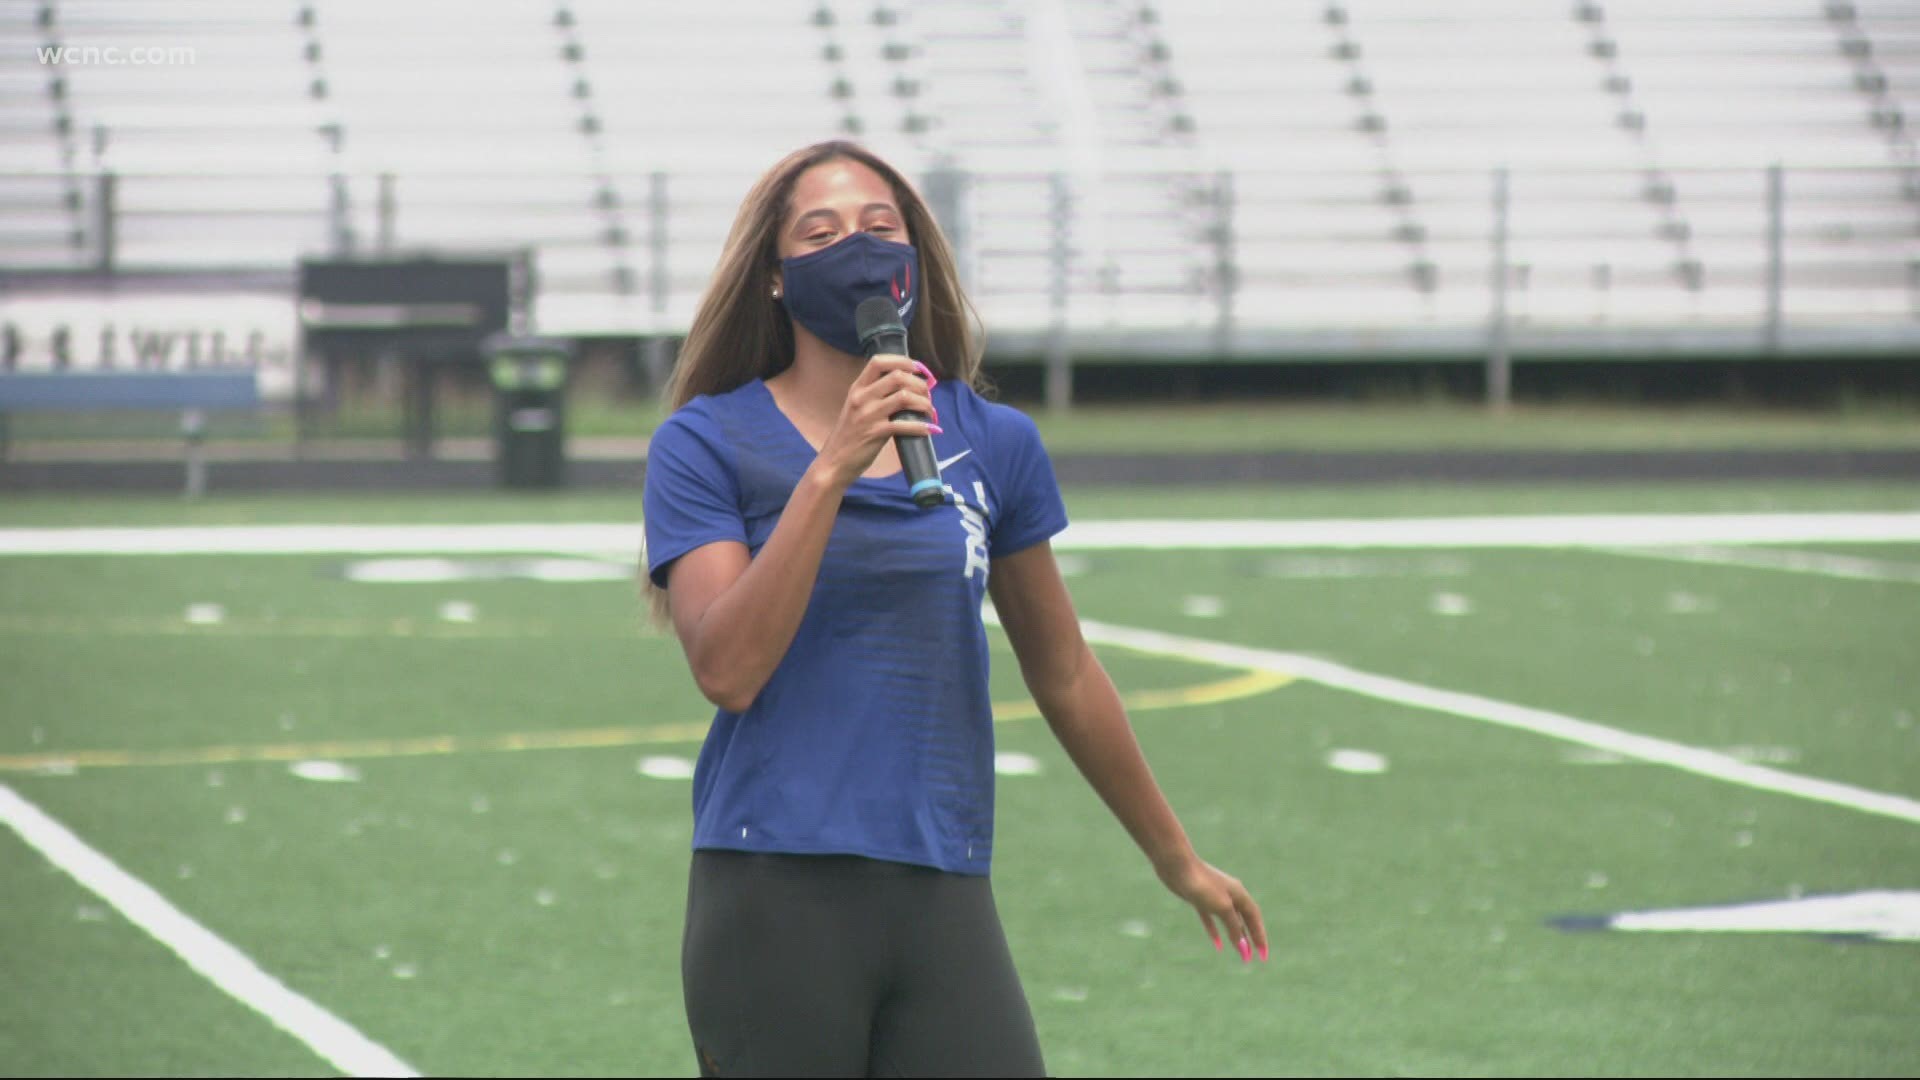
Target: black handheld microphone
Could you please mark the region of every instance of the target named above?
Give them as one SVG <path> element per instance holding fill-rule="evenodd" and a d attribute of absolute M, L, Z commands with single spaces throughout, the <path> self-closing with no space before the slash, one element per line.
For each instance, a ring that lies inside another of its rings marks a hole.
<path fill-rule="evenodd" d="M 895 441 L 910 495 L 915 503 L 923 509 L 943 504 L 947 500 L 930 438 L 923 436 L 896 435 Z M 867 359 L 882 353 L 907 355 L 907 332 L 893 303 L 885 297 L 877 296 L 861 301 L 855 311 L 856 329 Z M 893 420 L 927 421 L 927 417 L 911 411 L 903 411 L 892 415 Z"/>

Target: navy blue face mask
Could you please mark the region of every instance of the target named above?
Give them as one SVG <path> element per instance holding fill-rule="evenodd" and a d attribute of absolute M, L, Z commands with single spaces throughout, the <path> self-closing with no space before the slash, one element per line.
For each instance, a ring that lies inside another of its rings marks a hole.
<path fill-rule="evenodd" d="M 911 328 L 918 282 L 917 250 L 911 245 L 884 240 L 866 232 L 856 232 L 824 249 L 781 260 L 783 279 L 782 302 L 795 320 L 831 347 L 857 357 L 864 353 L 856 328 L 855 311 L 861 301 L 877 296 L 889 298 L 898 310 L 903 326 Z"/>

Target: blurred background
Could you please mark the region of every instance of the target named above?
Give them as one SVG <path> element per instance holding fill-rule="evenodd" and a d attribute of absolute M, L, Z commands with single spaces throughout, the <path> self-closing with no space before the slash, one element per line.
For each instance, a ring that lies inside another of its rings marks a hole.
<path fill-rule="evenodd" d="M 229 458 L 640 458 L 662 382 L 747 184 L 785 151 L 821 138 L 856 138 L 902 167 L 936 207 L 988 330 L 988 371 L 1006 399 L 1041 407 L 1062 448 L 1125 449 L 1143 425 L 1126 404 L 1376 406 L 1229 415 L 1163 410 L 1160 446 L 1527 443 L 1532 445 L 1805 442 L 1808 409 L 1825 413 L 1829 440 L 1895 442 L 1920 399 L 1920 174 L 1910 116 L 1920 96 L 1920 7 L 1906 0 L 1326 2 L 1019 0 L 457 3 L 15 0 L 0 13 L 0 372 L 143 375 L 1 389 L 11 487 L 163 481 L 163 473 L 81 469 L 74 459 L 180 458 L 179 427 Z M 564 370 L 564 391 L 496 367 L 484 342 L 493 333 L 535 337 Z M 1707 407 L 1685 424 L 1621 406 Z M 351 483 L 316 467 L 275 482 Z M 255 378 L 182 382 L 157 375 L 217 372 Z M 482 472 L 441 467 L 446 482 L 484 483 Z M 1073 405 L 1119 408 L 1069 421 Z M 1564 405 L 1544 423 L 1523 407 Z"/>

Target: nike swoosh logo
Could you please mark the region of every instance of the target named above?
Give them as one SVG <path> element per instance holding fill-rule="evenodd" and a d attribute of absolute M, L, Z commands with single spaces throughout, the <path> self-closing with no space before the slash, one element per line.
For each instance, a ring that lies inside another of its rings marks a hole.
<path fill-rule="evenodd" d="M 943 471 L 956 462 L 970 454 L 970 448 L 948 458 L 937 462 L 938 468 Z"/>

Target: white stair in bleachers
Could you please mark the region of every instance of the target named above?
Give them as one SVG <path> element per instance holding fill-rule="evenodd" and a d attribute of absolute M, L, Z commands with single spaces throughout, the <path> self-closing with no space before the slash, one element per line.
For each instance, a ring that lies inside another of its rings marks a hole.
<path fill-rule="evenodd" d="M 0 241 L 7 265 L 83 268 L 95 257 L 93 176 L 117 173 L 116 256 L 123 267 L 283 267 L 332 247 L 337 197 L 361 252 L 379 236 L 380 173 L 391 173 L 399 248 L 537 249 L 540 327 L 560 333 L 684 328 L 749 183 L 774 160 L 803 144 L 852 132 L 922 181 L 937 162 L 975 171 L 960 203 L 963 263 L 989 327 L 1040 328 L 1051 318 L 1054 174 L 1070 184 L 1068 324 L 1082 330 L 1207 326 L 1217 310 L 1216 175 L 1231 171 L 1237 318 L 1249 328 L 1484 326 L 1491 300 L 1492 170 L 1511 170 L 1510 309 L 1525 326 L 1748 326 L 1766 313 L 1768 165 L 1787 164 L 1787 313 L 1792 318 L 1913 320 L 1919 287 L 1920 2 L 1913 0 L 1472 0 L 1328 0 L 1311 4 L 1248 0 L 559 0 L 535 5 L 412 0 L 169 0 L 37 0 L 0 6 Z M 40 64 L 33 49 L 46 44 L 193 49 L 191 64 Z M 647 200 L 662 173 L 670 205 L 660 238 Z M 665 242 L 664 277 L 655 283 L 656 240 Z"/>
<path fill-rule="evenodd" d="M 564 37 L 550 6 L 450 3 L 438 0 L 395 5 L 379 0 L 326 0 L 316 5 L 316 37 L 322 45 L 328 101 L 344 134 L 341 161 L 356 177 L 392 173 L 394 245 L 403 250 L 469 250 L 534 249 L 541 284 L 533 322 L 546 330 L 549 288 L 613 292 L 618 255 L 606 240 L 609 221 L 595 204 L 597 170 L 563 51 Z M 365 238 L 378 226 L 372 211 L 378 190 L 355 190 L 357 231 Z"/>
<path fill-rule="evenodd" d="M 55 126 L 57 112 L 50 88 L 60 72 L 38 62 L 36 50 L 45 43 L 35 8 L 22 4 L 0 6 L 0 253 L 0 261 L 21 265 L 68 267 L 83 265 L 88 256 L 81 195 L 68 176 Z"/>
<path fill-rule="evenodd" d="M 303 159 L 320 148 L 296 28 L 288 8 L 234 0 L 189 0 L 166 4 L 133 4 L 108 0 L 67 0 L 53 5 L 57 35 L 62 44 L 82 49 L 119 50 L 121 61 L 62 64 L 80 143 L 92 149 L 96 131 L 105 135 L 100 158 L 83 163 L 131 175 L 149 171 L 234 172 Z M 167 57 L 167 63 L 133 63 L 134 48 Z"/>
<path fill-rule="evenodd" d="M 1920 124 L 1920 7 L 1909 0 L 1855 0 L 1859 25 L 1871 44 L 1873 58 L 1887 76 L 1890 96 L 1900 105 L 1910 124 Z"/>
<path fill-rule="evenodd" d="M 91 219 L 96 177 L 103 169 L 118 173 L 115 255 L 122 266 L 259 265 L 286 261 L 320 239 L 325 195 L 309 174 L 299 195 L 280 200 L 273 192 L 289 166 L 318 158 L 319 147 L 299 65 L 295 30 L 287 10 L 233 0 L 189 0 L 179 4 L 151 5 L 72 0 L 51 5 L 51 23 L 32 32 L 38 42 L 71 50 L 70 62 L 39 64 L 44 102 L 47 81 L 59 80 L 72 128 L 67 154 L 53 167 L 85 208 L 73 224 L 87 235 L 86 250 L 66 265 L 87 265 L 99 243 Z M 40 5 L 15 4 L 8 12 L 40 18 Z M 23 252 L 21 262 L 59 266 L 64 260 L 32 257 Z M 39 144 L 60 154 L 58 139 Z M 153 173 L 174 173 L 172 181 L 149 178 Z M 222 190 L 217 198 L 199 195 L 210 188 Z M 4 168 L 17 162 L 10 146 Z M 18 29 L 8 22 L 9 46 Z"/>

